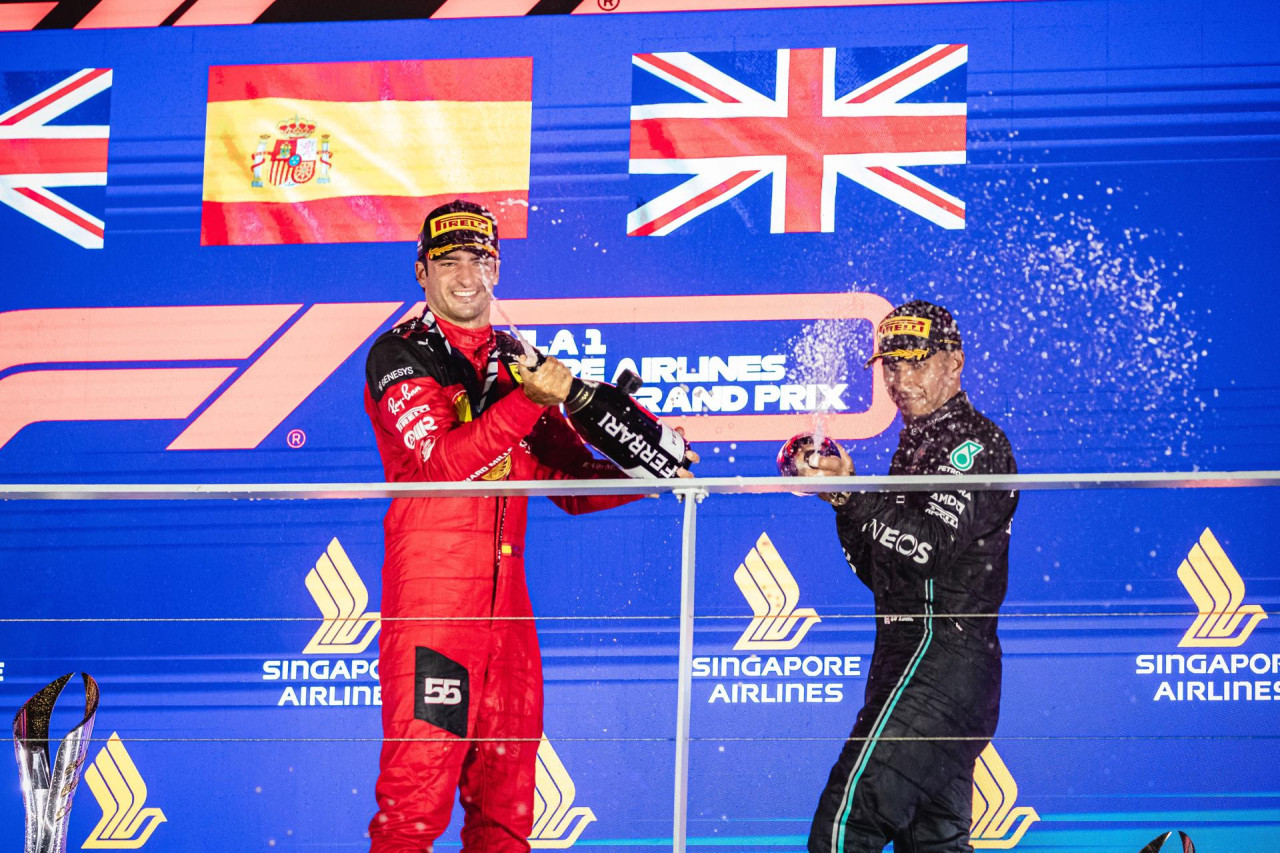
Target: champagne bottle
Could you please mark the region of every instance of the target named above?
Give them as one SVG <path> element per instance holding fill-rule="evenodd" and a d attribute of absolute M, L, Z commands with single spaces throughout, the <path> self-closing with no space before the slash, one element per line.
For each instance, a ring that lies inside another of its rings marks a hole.
<path fill-rule="evenodd" d="M 682 467 L 687 467 L 686 451 L 688 446 L 683 436 L 662 422 L 629 395 L 641 386 L 641 379 L 630 371 L 623 371 L 616 386 L 602 381 L 574 378 L 563 406 L 569 421 L 582 438 L 606 456 L 631 477 L 674 478 Z"/>

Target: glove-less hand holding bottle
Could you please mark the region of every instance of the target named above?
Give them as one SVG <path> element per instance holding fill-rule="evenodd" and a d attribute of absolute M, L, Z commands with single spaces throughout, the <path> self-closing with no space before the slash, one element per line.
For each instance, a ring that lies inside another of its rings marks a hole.
<path fill-rule="evenodd" d="M 661 421 L 630 396 L 641 384 L 640 378 L 630 371 L 624 371 L 617 386 L 602 381 L 574 378 L 563 406 L 569 421 L 582 438 L 606 456 L 631 477 L 673 478 L 682 467 L 688 467 L 686 455 L 688 444 L 682 435 Z"/>

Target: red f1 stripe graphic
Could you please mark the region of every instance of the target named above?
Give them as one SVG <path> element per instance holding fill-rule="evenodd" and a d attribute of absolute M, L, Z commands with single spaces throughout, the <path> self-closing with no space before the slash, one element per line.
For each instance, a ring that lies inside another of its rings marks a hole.
<path fill-rule="evenodd" d="M 336 369 L 361 343 L 382 326 L 392 312 L 402 307 L 403 303 L 316 304 L 305 314 L 224 393 L 219 396 L 167 449 L 227 449 L 255 447 Z"/>
<path fill-rule="evenodd" d="M 295 304 L 145 308 L 41 309 L 0 313 L 0 372 L 27 365 L 145 361 L 200 361 L 245 362 L 303 306 Z M 170 445 L 171 449 L 247 449 L 255 447 L 404 303 L 319 304 L 306 311 Z M 0 378 L 0 448 L 28 424 L 44 421 L 186 419 L 237 370 L 238 366 L 220 367 L 40 369 L 22 371 Z"/>
<path fill-rule="evenodd" d="M 250 449 L 257 446 L 367 340 L 406 303 L 317 304 L 297 316 L 302 304 L 139 308 L 35 309 L 0 313 L 0 449 L 28 424 L 49 421 L 189 419 L 212 395 L 214 399 L 167 448 L 177 450 Z M 868 334 L 893 307 L 882 296 L 866 293 L 816 293 L 508 300 L 504 308 L 522 326 L 670 323 L 708 323 L 812 320 L 828 318 L 866 321 Z M 812 427 L 812 416 L 799 413 L 721 414 L 663 418 L 684 427 L 691 440 L 775 441 Z M 844 438 L 867 438 L 887 430 L 896 413 L 879 371 L 872 371 L 872 399 L 865 412 L 829 414 L 829 432 Z M 221 362 L 216 364 L 120 368 L 122 362 Z M 422 313 L 420 303 L 404 313 L 404 320 Z M 254 359 L 254 355 L 279 332 L 279 337 Z"/>

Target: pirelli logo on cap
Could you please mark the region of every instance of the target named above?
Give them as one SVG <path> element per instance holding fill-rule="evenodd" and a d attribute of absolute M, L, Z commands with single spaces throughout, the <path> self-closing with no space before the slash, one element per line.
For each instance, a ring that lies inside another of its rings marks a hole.
<path fill-rule="evenodd" d="M 900 335 L 907 335 L 928 338 L 930 333 L 932 323 L 932 319 L 907 316 L 901 316 L 888 319 L 881 323 L 878 332 L 880 336 L 885 337 Z"/>
<path fill-rule="evenodd" d="M 469 213 L 453 213 L 436 218 L 430 222 L 430 236 L 434 238 L 445 233 L 458 230 L 469 230 L 482 233 L 489 237 L 493 237 L 493 223 L 485 217 Z"/>

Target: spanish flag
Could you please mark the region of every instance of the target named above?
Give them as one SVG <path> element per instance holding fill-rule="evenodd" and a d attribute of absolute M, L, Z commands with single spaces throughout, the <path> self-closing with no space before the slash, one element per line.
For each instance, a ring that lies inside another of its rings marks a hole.
<path fill-rule="evenodd" d="M 210 67 L 201 234 L 202 245 L 235 245 L 407 241 L 415 239 L 427 211 L 459 196 L 486 205 L 498 218 L 503 238 L 526 236 L 532 102 L 532 58 L 473 59 Z"/>

